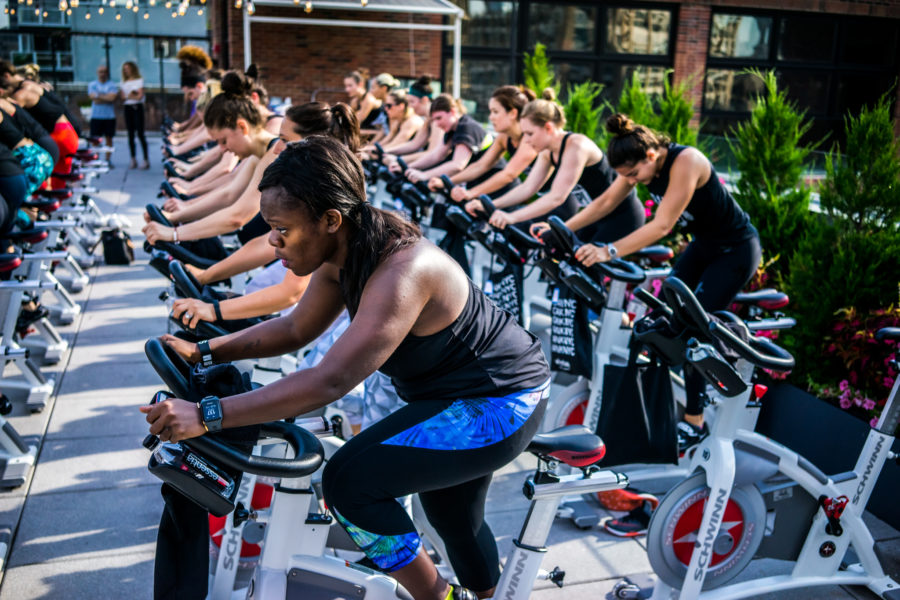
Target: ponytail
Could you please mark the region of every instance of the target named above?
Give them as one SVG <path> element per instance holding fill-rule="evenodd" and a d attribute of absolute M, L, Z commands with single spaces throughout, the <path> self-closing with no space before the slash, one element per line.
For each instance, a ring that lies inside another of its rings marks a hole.
<path fill-rule="evenodd" d="M 614 168 L 624 165 L 633 165 L 645 159 L 648 150 L 660 148 L 669 145 L 670 141 L 667 136 L 655 132 L 647 127 L 637 124 L 624 114 L 618 113 L 608 117 L 606 124 L 607 131 L 613 134 L 608 146 L 607 154 L 610 164 Z"/>
<path fill-rule="evenodd" d="M 359 123 L 355 113 L 346 103 L 338 103 L 331 107 L 327 104 L 322 102 L 311 102 L 301 105 L 294 105 L 287 109 L 285 117 L 294 124 L 293 131 L 305 138 L 316 135 L 323 135 L 333 137 L 355 152 L 359 147 Z"/>
<path fill-rule="evenodd" d="M 351 152 L 355 152 L 359 149 L 360 143 L 359 122 L 355 111 L 350 108 L 347 104 L 340 102 L 332 106 L 330 110 L 331 114 L 331 123 L 328 129 L 328 134 L 340 141 L 349 148 Z"/>

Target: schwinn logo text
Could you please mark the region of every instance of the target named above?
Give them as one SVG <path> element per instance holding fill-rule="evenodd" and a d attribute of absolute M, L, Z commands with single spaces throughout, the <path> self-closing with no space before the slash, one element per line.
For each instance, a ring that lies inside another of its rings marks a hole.
<path fill-rule="evenodd" d="M 700 581 L 705 568 L 709 561 L 712 554 L 712 546 L 722 518 L 726 501 L 729 490 L 721 489 L 716 499 L 715 506 L 710 523 L 704 538 L 698 566 L 693 575 L 695 581 Z"/>
<path fill-rule="evenodd" d="M 227 533 L 227 537 L 223 537 L 222 546 L 225 552 L 225 557 L 222 564 L 223 568 L 230 571 L 234 569 L 238 563 L 237 559 L 239 550 L 241 546 L 241 540 L 243 523 L 239 526 L 235 526 Z M 243 503 L 248 502 L 248 497 L 254 485 L 241 485 L 239 489 L 238 497 L 236 499 L 236 503 Z"/>
<path fill-rule="evenodd" d="M 521 551 L 514 566 L 513 576 L 510 579 L 510 583 L 508 588 L 504 597 L 507 600 L 514 600 L 517 596 L 518 587 L 521 583 L 521 577 L 524 571 L 527 560 L 527 554 Z"/>
<path fill-rule="evenodd" d="M 871 475 L 883 444 L 885 438 L 880 437 L 877 442 L 874 451 L 871 456 L 862 477 L 852 501 L 855 506 L 857 504 L 866 487 L 868 481 Z"/>

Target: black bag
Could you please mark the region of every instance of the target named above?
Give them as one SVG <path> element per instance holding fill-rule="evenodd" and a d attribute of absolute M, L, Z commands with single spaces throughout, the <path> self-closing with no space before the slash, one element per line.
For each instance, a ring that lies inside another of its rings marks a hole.
<path fill-rule="evenodd" d="M 588 309 L 584 301 L 565 286 L 554 288 L 551 309 L 551 368 L 555 370 L 591 378 L 592 374 L 592 342 L 589 324 Z"/>
<path fill-rule="evenodd" d="M 494 304 L 512 315 L 520 325 L 523 325 L 523 284 L 524 274 L 522 266 L 516 266 L 506 263 L 504 267 L 498 271 L 488 267 L 484 285 L 484 292 Z"/>
<path fill-rule="evenodd" d="M 101 233 L 101 242 L 103 247 L 104 259 L 105 263 L 109 265 L 128 265 L 132 263 L 134 259 L 134 245 L 128 233 L 121 229 L 114 229 L 106 230 Z"/>
<path fill-rule="evenodd" d="M 678 459 L 674 398 L 668 366 L 654 359 L 647 365 L 637 365 L 640 344 L 633 339 L 628 364 L 623 366 L 606 365 L 604 371 L 602 398 L 597 433 L 603 440 L 607 449 L 603 465 L 608 466 L 636 463 L 665 464 L 676 464 Z"/>

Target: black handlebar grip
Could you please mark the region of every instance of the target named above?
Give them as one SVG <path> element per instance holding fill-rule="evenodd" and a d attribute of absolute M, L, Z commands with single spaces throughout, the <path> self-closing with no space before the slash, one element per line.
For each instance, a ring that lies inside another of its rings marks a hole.
<path fill-rule="evenodd" d="M 189 298 L 200 299 L 202 294 L 202 288 L 193 276 L 187 271 L 182 263 L 178 259 L 173 259 L 169 264 L 169 271 L 175 285 L 185 296 Z"/>
<path fill-rule="evenodd" d="M 782 371 L 791 370 L 795 364 L 793 356 L 784 349 L 765 338 L 751 338 L 750 343 L 746 343 L 727 328 L 715 321 L 710 321 L 708 331 L 743 358 L 759 367 Z"/>
<path fill-rule="evenodd" d="M 163 214 L 160 208 L 153 204 L 148 204 L 144 207 L 152 221 L 162 224 L 168 227 L 172 227 L 171 223 Z"/>
<path fill-rule="evenodd" d="M 145 344 L 145 353 L 151 365 L 166 385 L 177 397 L 185 399 L 192 399 L 188 379 L 190 367 L 186 361 L 179 356 L 164 343 L 157 338 L 149 338 Z"/>

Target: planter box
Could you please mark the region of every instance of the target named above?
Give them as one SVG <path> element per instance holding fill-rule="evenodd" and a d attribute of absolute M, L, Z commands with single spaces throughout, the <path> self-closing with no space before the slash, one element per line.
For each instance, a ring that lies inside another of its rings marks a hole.
<path fill-rule="evenodd" d="M 779 384 L 771 387 L 763 399 L 763 404 L 756 430 L 804 456 L 827 474 L 831 475 L 852 470 L 870 429 L 868 424 L 798 388 L 787 384 Z M 897 508 L 897 500 L 900 496 L 900 468 L 895 461 L 888 460 L 885 464 L 867 507 L 870 512 L 896 529 L 900 529 L 900 512 Z M 900 452 L 900 441 L 895 439 L 893 451 Z"/>

